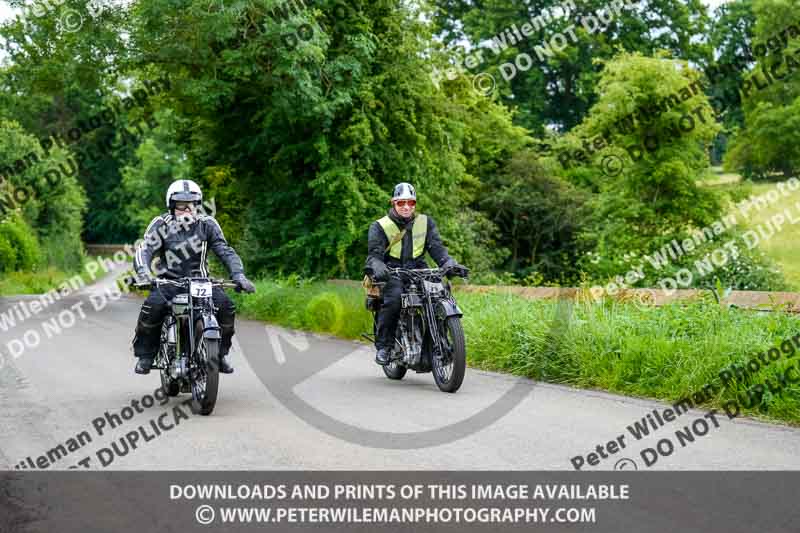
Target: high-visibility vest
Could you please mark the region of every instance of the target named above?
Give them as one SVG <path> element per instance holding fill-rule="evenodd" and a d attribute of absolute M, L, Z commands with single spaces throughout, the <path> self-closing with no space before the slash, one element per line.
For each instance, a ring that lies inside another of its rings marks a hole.
<path fill-rule="evenodd" d="M 378 220 L 390 243 L 389 254 L 390 256 L 397 259 L 402 259 L 402 243 L 403 239 L 399 237 L 401 231 L 388 215 Z M 424 255 L 425 251 L 425 244 L 427 232 L 427 216 L 419 214 L 414 218 L 412 229 L 413 251 L 412 255 L 415 260 Z"/>

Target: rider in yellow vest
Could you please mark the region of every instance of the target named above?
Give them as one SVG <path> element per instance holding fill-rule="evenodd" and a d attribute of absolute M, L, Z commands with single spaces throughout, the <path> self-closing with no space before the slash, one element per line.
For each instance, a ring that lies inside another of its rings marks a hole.
<path fill-rule="evenodd" d="M 368 256 L 366 261 L 365 270 L 374 280 L 387 282 L 383 289 L 383 302 L 377 318 L 376 352 L 376 362 L 381 365 L 389 364 L 389 350 L 393 345 L 401 304 L 402 280 L 389 274 L 389 268 L 404 268 L 409 269 L 429 267 L 423 257 L 428 252 L 440 268 L 446 268 L 451 275 L 466 275 L 467 269 L 454 261 L 443 244 L 435 223 L 431 217 L 415 213 L 416 201 L 416 194 L 413 186 L 408 183 L 400 183 L 393 189 L 392 206 L 386 216 L 372 223 L 369 229 L 368 240 Z"/>

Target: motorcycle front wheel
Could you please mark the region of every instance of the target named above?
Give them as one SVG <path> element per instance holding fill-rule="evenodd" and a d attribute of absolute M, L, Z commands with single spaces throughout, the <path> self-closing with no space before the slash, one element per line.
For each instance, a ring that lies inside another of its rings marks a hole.
<path fill-rule="evenodd" d="M 196 347 L 194 367 L 191 371 L 190 379 L 192 396 L 191 409 L 193 413 L 206 416 L 211 414 L 215 406 L 218 390 L 220 357 L 219 359 L 220 339 L 207 339 L 204 335 L 203 320 L 197 320 L 195 327 L 195 337 Z"/>
<path fill-rule="evenodd" d="M 389 379 L 396 380 L 401 380 L 406 375 L 407 369 L 406 367 L 401 365 L 395 360 L 382 367 L 385 374 Z"/>
<path fill-rule="evenodd" d="M 459 317 L 448 317 L 440 326 L 440 332 L 442 355 L 432 357 L 432 368 L 434 379 L 439 389 L 443 392 L 455 393 L 463 383 L 466 365 L 466 353 L 464 333 Z"/>

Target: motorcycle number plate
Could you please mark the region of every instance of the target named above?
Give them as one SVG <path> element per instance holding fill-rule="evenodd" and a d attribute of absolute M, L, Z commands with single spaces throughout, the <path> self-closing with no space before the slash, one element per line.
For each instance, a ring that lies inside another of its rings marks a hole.
<path fill-rule="evenodd" d="M 436 293 L 442 292 L 444 291 L 444 287 L 442 283 L 424 281 L 424 284 L 426 288 L 429 292 Z"/>
<path fill-rule="evenodd" d="M 212 296 L 212 284 L 209 282 L 192 282 L 190 286 L 190 293 L 192 297 L 201 298 L 207 298 Z"/>

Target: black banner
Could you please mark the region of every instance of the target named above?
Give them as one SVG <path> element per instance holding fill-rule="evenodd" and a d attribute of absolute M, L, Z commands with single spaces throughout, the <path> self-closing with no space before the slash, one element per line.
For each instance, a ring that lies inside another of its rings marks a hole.
<path fill-rule="evenodd" d="M 243 531 L 260 530 L 283 531 L 525 531 L 642 533 L 686 531 L 719 532 L 797 532 L 800 528 L 797 496 L 800 492 L 800 474 L 781 472 L 356 472 L 348 471 L 322 472 L 266 471 L 256 472 L 47 472 L 16 471 L 0 473 L 0 532 L 78 532 Z"/>

